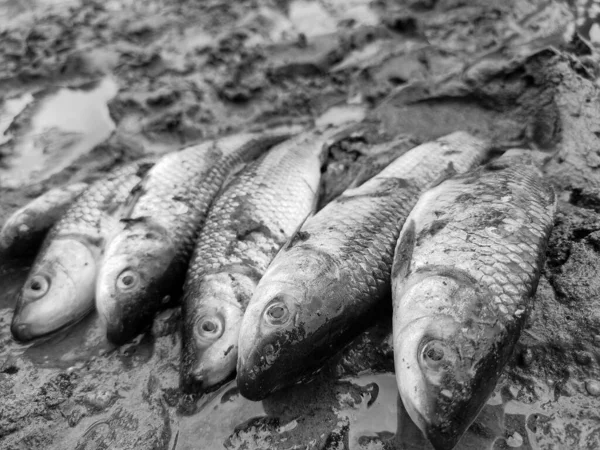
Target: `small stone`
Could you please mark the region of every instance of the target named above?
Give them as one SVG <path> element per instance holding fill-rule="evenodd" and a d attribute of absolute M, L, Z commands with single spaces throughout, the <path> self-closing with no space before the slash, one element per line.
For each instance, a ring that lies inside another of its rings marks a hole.
<path fill-rule="evenodd" d="M 600 396 L 600 382 L 596 380 L 587 380 L 585 384 L 586 389 L 589 394 L 593 396 Z"/>
<path fill-rule="evenodd" d="M 600 335 L 595 335 L 594 338 L 594 345 L 598 346 L 599 348 L 600 346 Z"/>
<path fill-rule="evenodd" d="M 102 411 L 103 410 L 110 406 L 114 399 L 116 399 L 115 393 L 110 391 L 104 390 L 98 390 L 100 391 L 91 392 L 87 394 L 83 397 L 83 402 L 87 405 L 96 410 Z"/>
<path fill-rule="evenodd" d="M 451 391 L 447 389 L 445 389 L 440 392 L 440 393 L 442 396 L 448 399 L 452 399 L 453 395 Z"/>
<path fill-rule="evenodd" d="M 588 352 L 584 351 L 576 351 L 574 354 L 575 361 L 579 364 L 582 365 L 588 365 L 590 364 L 592 360 L 591 356 Z"/>
<path fill-rule="evenodd" d="M 509 447 L 516 448 L 521 447 L 523 444 L 523 438 L 518 432 L 514 432 L 513 434 L 506 439 L 506 442 Z"/>

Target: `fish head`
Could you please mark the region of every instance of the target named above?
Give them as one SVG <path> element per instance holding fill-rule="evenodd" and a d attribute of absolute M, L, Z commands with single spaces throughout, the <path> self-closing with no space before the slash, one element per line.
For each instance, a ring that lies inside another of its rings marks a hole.
<path fill-rule="evenodd" d="M 169 270 L 175 259 L 174 247 L 168 232 L 164 228 L 149 221 L 138 221 L 130 223 L 110 241 L 106 249 L 96 284 L 96 307 L 106 326 L 108 340 L 119 345 L 127 342 L 143 331 L 150 323 L 162 303 L 168 303 L 170 298 L 162 293 L 170 290 Z"/>
<path fill-rule="evenodd" d="M 247 278 L 225 273 L 219 273 L 205 276 L 197 292 L 187 292 L 183 302 L 184 310 L 183 342 L 181 372 L 181 385 L 184 390 L 195 392 L 203 392 L 224 382 L 235 372 L 238 352 L 238 337 L 243 315 L 242 305 L 238 298 L 240 289 L 234 289 L 234 283 L 245 283 L 241 291 L 252 292 L 256 284 Z M 193 301 L 189 296 L 195 296 L 197 301 Z"/>
<path fill-rule="evenodd" d="M 11 327 L 12 334 L 18 341 L 27 341 L 48 334 L 80 320 L 94 308 L 94 289 L 97 266 L 98 251 L 94 251 L 94 247 L 75 239 L 53 239 L 41 252 L 18 295 Z"/>
<path fill-rule="evenodd" d="M 502 350 L 495 347 L 503 331 L 496 320 L 476 316 L 474 312 L 479 308 L 484 308 L 481 301 L 482 292 L 469 281 L 443 276 L 425 278 L 404 289 L 402 303 L 413 307 L 394 312 L 394 342 L 396 375 L 402 400 L 411 418 L 436 449 L 452 449 L 474 420 L 493 390 L 502 368 Z"/>
<path fill-rule="evenodd" d="M 328 354 L 329 342 L 334 340 L 335 336 L 330 336 L 330 309 L 336 302 L 329 302 L 327 297 L 331 291 L 331 282 L 335 275 L 328 272 L 326 262 L 320 257 L 306 257 L 295 259 L 292 253 L 289 258 L 282 258 L 280 262 L 274 261 L 260 281 L 245 313 L 239 335 L 237 374 L 238 386 L 242 395 L 251 400 L 261 400 L 274 391 L 299 381 L 303 377 L 310 376 L 312 371 L 318 369 Z"/>

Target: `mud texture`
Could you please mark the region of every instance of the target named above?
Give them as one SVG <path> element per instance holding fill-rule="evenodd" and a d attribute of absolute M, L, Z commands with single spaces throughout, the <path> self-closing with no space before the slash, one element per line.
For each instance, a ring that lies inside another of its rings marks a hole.
<path fill-rule="evenodd" d="M 591 4 L 526 0 L 491 2 L 483 0 L 350 0 L 139 1 L 107 2 L 88 0 L 21 2 L 0 0 L 0 164 L 0 223 L 27 201 L 52 187 L 97 178 L 116 164 L 148 154 L 161 154 L 201 139 L 235 131 L 304 125 L 362 121 L 330 146 L 321 204 L 355 181 L 375 172 L 391 157 L 374 145 L 396 138 L 408 146 L 460 129 L 491 139 L 498 152 L 514 146 L 542 150 L 549 158 L 544 170 L 561 200 L 545 269 L 526 328 L 494 394 L 456 449 L 600 449 L 600 113 L 598 52 L 592 45 Z M 31 261 L 0 256 L 0 449 L 40 449 L 240 449 L 431 449 L 407 416 L 398 397 L 394 376 L 390 317 L 382 317 L 333 359 L 311 382 L 290 388 L 257 403 L 243 399 L 232 382 L 198 399 L 178 390 L 180 340 L 178 308 L 162 313 L 150 331 L 118 349 L 107 344 L 96 315 L 44 341 L 22 346 L 11 339 L 9 328 L 15 295 Z"/>

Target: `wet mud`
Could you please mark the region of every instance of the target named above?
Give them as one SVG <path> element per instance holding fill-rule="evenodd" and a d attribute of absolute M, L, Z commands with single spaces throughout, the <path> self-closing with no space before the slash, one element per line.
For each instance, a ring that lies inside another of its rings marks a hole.
<path fill-rule="evenodd" d="M 243 130 L 260 130 L 276 126 L 356 123 L 330 145 L 321 200 L 322 205 L 343 189 L 371 176 L 397 154 L 417 143 L 460 129 L 490 139 L 497 152 L 516 146 L 546 152 L 545 176 L 555 185 L 560 201 L 545 268 L 527 325 L 491 399 L 456 449 L 600 449 L 600 109 L 594 2 L 412 0 L 367 2 L 363 0 L 144 1 L 102 2 L 91 0 L 15 2 L 0 1 L 0 213 L 0 223 L 23 204 L 50 188 L 97 178 L 116 164 L 150 154 L 162 154 L 201 139 Z M 14 342 L 9 331 L 16 292 L 26 275 L 31 260 L 0 254 L 0 449 L 37 449 L 265 449 L 390 450 L 431 448 L 405 412 L 394 381 L 390 318 L 384 314 L 307 382 L 279 392 L 258 403 L 241 398 L 234 381 L 198 398 L 179 391 L 180 315 L 178 308 L 161 313 L 150 331 L 121 348 L 106 343 L 97 314 L 47 339 L 25 345 Z"/>

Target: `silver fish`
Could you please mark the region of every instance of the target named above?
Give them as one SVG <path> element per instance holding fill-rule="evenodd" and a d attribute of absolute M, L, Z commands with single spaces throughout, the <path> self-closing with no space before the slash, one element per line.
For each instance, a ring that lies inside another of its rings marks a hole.
<path fill-rule="evenodd" d="M 298 381 L 304 375 L 318 368 L 353 335 L 367 323 L 366 318 L 390 293 L 390 274 L 394 249 L 402 224 L 421 193 L 437 179 L 447 174 L 449 164 L 458 172 L 465 172 L 480 162 L 488 147 L 483 142 L 465 133 L 459 132 L 412 149 L 397 159 L 377 175 L 356 188 L 350 189 L 309 219 L 276 256 L 258 285 L 243 318 L 239 339 L 238 384 L 241 394 L 252 400 L 262 399 L 272 391 Z"/>
<path fill-rule="evenodd" d="M 453 448 L 489 398 L 518 338 L 538 282 L 545 258 L 546 245 L 552 228 L 556 202 L 552 188 L 544 182 L 541 172 L 531 162 L 530 152 L 510 151 L 488 165 L 444 182 L 423 195 L 407 219 L 397 245 L 392 273 L 394 346 L 396 375 L 403 403 L 412 419 L 438 450 Z"/>
<path fill-rule="evenodd" d="M 315 208 L 326 140 L 333 132 L 308 132 L 280 144 L 258 160 L 250 164 L 230 182 L 211 208 L 204 227 L 201 232 L 187 273 L 183 301 L 183 338 L 181 376 L 181 384 L 184 389 L 202 391 L 226 380 L 235 370 L 239 329 L 244 311 L 258 281 L 279 249 Z"/>
<path fill-rule="evenodd" d="M 43 239 L 45 234 L 59 219 L 88 186 L 87 183 L 80 182 L 65 186 L 51 189 L 25 205 L 13 213 L 6 221 L 0 231 L 0 252 L 16 255 L 33 252 Z"/>
<path fill-rule="evenodd" d="M 106 177 L 90 185 L 67 210 L 51 229 L 46 237 L 29 273 L 28 277 L 18 295 L 11 327 L 11 331 L 16 340 L 25 341 L 48 334 L 80 320 L 92 310 L 94 305 L 94 290 L 98 263 L 105 244 L 121 226 L 119 220 L 123 212 L 120 208 L 132 189 L 153 164 L 152 160 L 142 160 L 115 169 Z"/>
<path fill-rule="evenodd" d="M 159 160 L 136 189 L 129 201 L 132 207 L 125 220 L 125 229 L 112 239 L 106 250 L 98 276 L 96 288 L 96 305 L 107 326 L 107 337 L 114 343 L 121 344 L 134 337 L 150 325 L 155 313 L 179 296 L 184 279 L 186 268 L 198 232 L 202 225 L 210 205 L 230 172 L 244 163 L 254 159 L 271 147 L 289 137 L 289 134 L 260 134 L 246 133 L 205 142 L 167 155 Z"/>

